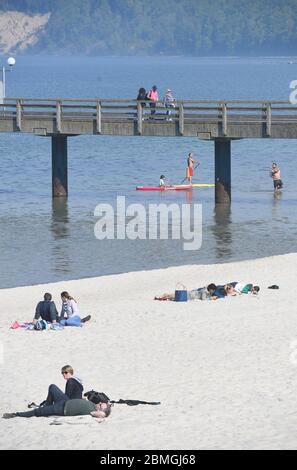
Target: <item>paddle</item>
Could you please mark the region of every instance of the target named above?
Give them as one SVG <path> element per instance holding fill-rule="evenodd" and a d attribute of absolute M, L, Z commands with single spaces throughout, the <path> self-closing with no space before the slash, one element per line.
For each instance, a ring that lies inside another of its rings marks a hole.
<path fill-rule="evenodd" d="M 197 163 L 195 167 L 194 166 L 194 170 L 200 165 L 200 161 L 197 161 Z M 182 184 L 188 177 L 187 176 L 179 183 Z"/>

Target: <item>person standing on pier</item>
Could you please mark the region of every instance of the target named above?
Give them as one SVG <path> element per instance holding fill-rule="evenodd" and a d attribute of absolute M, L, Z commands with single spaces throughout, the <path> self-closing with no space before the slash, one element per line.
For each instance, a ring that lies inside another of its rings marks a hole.
<path fill-rule="evenodd" d="M 171 117 L 170 117 L 172 109 L 173 108 L 175 107 L 175 99 L 173 96 L 171 89 L 168 88 L 164 97 L 163 102 L 164 105 L 167 110 L 166 113 L 167 117 L 166 118 L 167 121 L 172 121 Z"/>
<path fill-rule="evenodd" d="M 151 115 L 154 115 L 156 111 L 156 102 L 157 102 L 159 98 L 158 97 L 157 87 L 155 84 L 149 91 L 147 94 L 147 99 L 150 101 Z"/>
<path fill-rule="evenodd" d="M 270 174 L 273 180 L 274 185 L 274 189 L 277 190 L 281 189 L 283 187 L 283 183 L 281 179 L 281 174 L 280 169 L 277 164 L 278 163 L 273 162 L 272 165 L 271 169 Z"/>
<path fill-rule="evenodd" d="M 187 162 L 187 167 L 186 176 L 189 181 L 190 184 L 192 184 L 192 178 L 194 175 L 194 164 L 197 164 L 196 167 L 201 163 L 199 161 L 195 161 L 193 157 L 193 153 L 191 151 L 188 155 Z"/>

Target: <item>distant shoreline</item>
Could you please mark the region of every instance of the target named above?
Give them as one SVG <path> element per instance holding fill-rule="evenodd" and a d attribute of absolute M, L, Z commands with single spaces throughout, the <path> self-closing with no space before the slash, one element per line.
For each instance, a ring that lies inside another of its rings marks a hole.
<path fill-rule="evenodd" d="M 150 54 L 125 55 L 119 54 L 73 54 L 64 52 L 59 54 L 55 53 L 41 53 L 43 52 L 33 53 L 29 54 L 21 52 L 17 54 L 19 58 L 33 58 L 37 57 L 50 58 L 73 59 L 71 60 L 80 59 L 86 59 L 86 60 L 94 58 L 127 59 L 155 58 L 170 59 L 190 59 L 188 58 L 197 59 L 267 59 L 297 59 L 297 55 L 284 55 L 286 56 L 278 55 L 258 55 L 225 55 L 221 56 L 213 55 L 184 55 Z M 0 52 L 0 57 L 5 55 L 3 52 Z"/>

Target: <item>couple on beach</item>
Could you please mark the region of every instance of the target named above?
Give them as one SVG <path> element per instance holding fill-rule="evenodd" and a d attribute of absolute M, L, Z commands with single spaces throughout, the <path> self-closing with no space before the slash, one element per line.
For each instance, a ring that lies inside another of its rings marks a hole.
<path fill-rule="evenodd" d="M 91 319 L 91 316 L 89 315 L 83 318 L 80 317 L 76 300 L 70 296 L 68 292 L 64 291 L 61 294 L 62 305 L 60 318 L 54 301 L 52 301 L 52 296 L 49 292 L 44 294 L 44 300 L 39 302 L 36 307 L 35 315 L 33 321 L 33 323 L 36 327 L 40 318 L 46 322 L 54 324 L 58 322 L 61 326 L 74 326 L 78 327 Z"/>
<path fill-rule="evenodd" d="M 4 413 L 2 417 L 5 419 L 9 419 L 17 417 L 24 417 L 28 418 L 33 417 L 64 416 L 92 415 L 90 416 L 103 419 L 110 415 L 112 405 L 109 401 L 108 397 L 104 394 L 97 394 L 88 392 L 83 395 L 88 398 L 84 399 L 82 397 L 83 387 L 81 379 L 74 375 L 73 369 L 69 364 L 60 369 L 64 379 L 66 379 L 65 394 L 55 384 L 51 384 L 48 389 L 48 394 L 46 400 L 42 402 L 39 406 L 34 403 L 28 405 L 29 408 L 34 408 L 29 411 L 24 412 Z"/>

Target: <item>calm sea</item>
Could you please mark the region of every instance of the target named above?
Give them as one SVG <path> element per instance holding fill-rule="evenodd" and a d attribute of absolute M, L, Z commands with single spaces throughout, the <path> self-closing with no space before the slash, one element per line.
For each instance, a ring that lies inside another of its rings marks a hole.
<path fill-rule="evenodd" d="M 203 244 L 199 251 L 183 251 L 183 241 L 115 240 L 98 241 L 94 235 L 94 209 L 101 201 L 115 204 L 117 195 L 127 196 L 127 203 L 189 203 L 187 193 L 156 194 L 135 192 L 136 184 L 157 184 L 160 174 L 164 174 L 172 184 L 183 179 L 186 157 L 191 150 L 201 162 L 196 182 L 212 183 L 214 179 L 213 143 L 190 138 L 166 138 L 82 136 L 68 138 L 69 176 L 69 201 L 51 199 L 51 139 L 22 134 L 1 134 L 0 148 L 1 160 L 0 185 L 0 288 L 178 265 L 225 262 L 297 251 L 296 170 L 296 141 L 244 140 L 232 143 L 232 207 L 215 207 L 213 189 L 195 190 L 192 195 L 192 203 L 201 202 L 203 209 Z M 12 73 L 7 73 L 7 96 L 17 97 L 134 98 L 141 86 L 148 88 L 156 83 L 161 97 L 169 86 L 178 99 L 288 99 L 290 81 L 297 78 L 297 64 L 290 64 L 287 58 L 202 58 L 161 57 L 125 58 L 121 57 L 89 58 L 19 57 Z M 285 190 L 275 196 L 267 169 L 274 159 L 280 164 Z"/>

